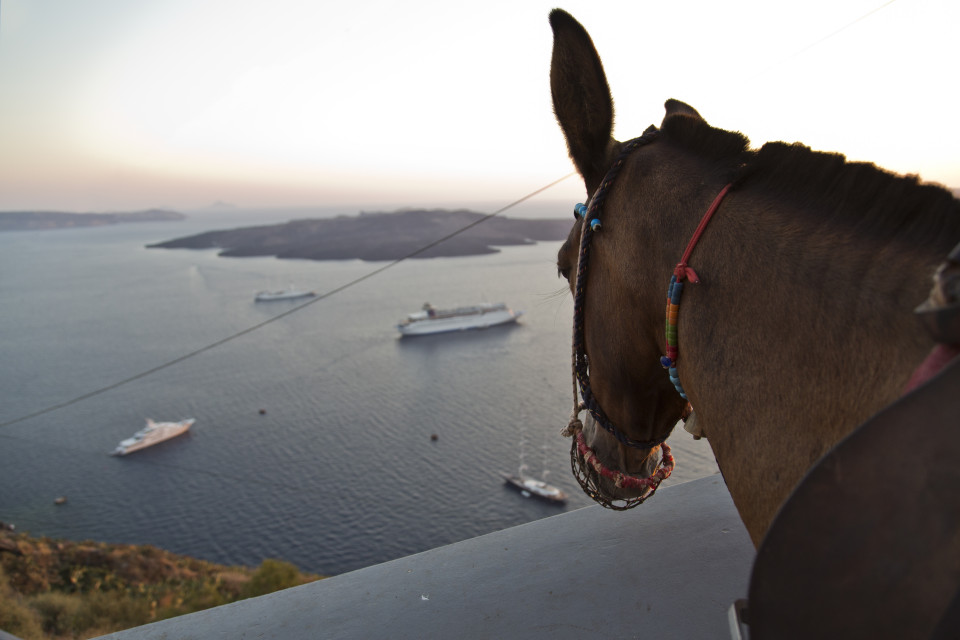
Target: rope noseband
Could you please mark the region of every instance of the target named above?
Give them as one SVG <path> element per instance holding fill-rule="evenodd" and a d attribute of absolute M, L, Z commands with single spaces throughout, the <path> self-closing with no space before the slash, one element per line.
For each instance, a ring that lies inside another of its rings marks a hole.
<path fill-rule="evenodd" d="M 574 216 L 583 221 L 574 295 L 574 317 L 572 354 L 573 382 L 573 413 L 562 435 L 573 438 L 571 449 L 571 464 L 574 475 L 586 494 L 603 506 L 618 510 L 633 508 L 652 496 L 662 481 L 670 476 L 674 468 L 674 459 L 664 437 L 656 440 L 642 441 L 632 439 L 619 431 L 602 410 L 590 387 L 588 360 L 585 350 L 584 323 L 585 288 L 590 244 L 593 234 L 601 229 L 600 215 L 606 195 L 627 158 L 633 151 L 656 140 L 660 133 L 652 125 L 642 136 L 626 142 L 587 206 L 578 203 L 574 209 Z M 661 459 L 657 471 L 647 478 L 639 478 L 606 468 L 585 441 L 579 414 L 584 409 L 588 410 L 596 422 L 625 446 L 642 449 L 661 447 Z M 680 297 L 684 280 L 699 282 L 697 274 L 688 265 L 688 261 L 706 226 L 731 188 L 729 183 L 716 197 L 698 226 L 672 276 L 668 293 L 666 317 L 666 355 L 660 359 L 679 394 L 686 400 L 677 372 L 677 325 Z M 600 477 L 611 479 L 617 488 L 646 489 L 641 496 L 629 498 L 610 498 L 600 487 Z"/>

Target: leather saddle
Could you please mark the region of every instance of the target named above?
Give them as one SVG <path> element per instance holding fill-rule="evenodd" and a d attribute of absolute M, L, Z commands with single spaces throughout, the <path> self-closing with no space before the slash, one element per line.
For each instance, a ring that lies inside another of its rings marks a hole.
<path fill-rule="evenodd" d="M 913 389 L 852 432 L 815 465 L 784 504 L 760 546 L 754 564 L 746 609 L 742 614 L 752 640 L 803 638 L 960 638 L 960 357 L 960 257 L 959 244 L 937 271 L 931 296 L 917 309 L 917 316 L 939 344 L 913 380 Z"/>

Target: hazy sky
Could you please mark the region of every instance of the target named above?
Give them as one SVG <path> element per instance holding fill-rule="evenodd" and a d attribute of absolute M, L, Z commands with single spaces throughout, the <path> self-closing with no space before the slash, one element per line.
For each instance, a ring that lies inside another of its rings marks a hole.
<path fill-rule="evenodd" d="M 546 17 L 553 6 L 565 8 L 586 26 L 603 57 L 616 104 L 618 138 L 628 139 L 662 118 L 662 102 L 671 97 L 690 102 L 711 124 L 744 132 L 756 146 L 767 140 L 797 141 L 960 188 L 960 132 L 956 70 L 960 4 L 954 0 L 673 1 L 531 0 L 438 1 L 212 0 L 0 0 L 0 210 L 25 208 L 88 211 L 168 206 L 193 209 L 221 200 L 247 206 L 364 203 L 422 204 L 513 200 L 572 170 L 550 106 L 548 71 L 552 38 Z M 553 193 L 578 197 L 583 184 L 571 178 Z"/>

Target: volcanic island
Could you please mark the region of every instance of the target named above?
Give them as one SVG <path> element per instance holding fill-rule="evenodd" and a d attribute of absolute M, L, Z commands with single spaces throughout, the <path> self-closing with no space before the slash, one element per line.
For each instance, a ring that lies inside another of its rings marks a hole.
<path fill-rule="evenodd" d="M 568 219 L 512 219 L 464 210 L 420 209 L 407 209 L 389 213 L 379 212 L 319 219 L 299 219 L 279 224 L 212 231 L 149 245 L 148 248 L 184 249 L 218 249 L 221 257 L 273 256 L 283 259 L 388 261 L 404 258 L 454 257 L 498 253 L 498 247 L 534 244 L 541 241 L 558 241 L 566 238 L 573 223 Z"/>

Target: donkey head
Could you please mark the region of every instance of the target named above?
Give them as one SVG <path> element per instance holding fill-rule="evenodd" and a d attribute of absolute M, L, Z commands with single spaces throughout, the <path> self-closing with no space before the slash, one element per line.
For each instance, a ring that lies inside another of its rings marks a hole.
<path fill-rule="evenodd" d="M 616 438 L 588 414 L 582 431 L 586 444 L 604 468 L 641 479 L 652 475 L 660 462 L 659 446 L 680 418 L 686 405 L 659 364 L 664 336 L 664 298 L 667 282 L 660 276 L 670 269 L 640 268 L 670 261 L 637 237 L 641 224 L 637 220 L 643 211 L 672 209 L 669 194 L 641 193 L 631 187 L 641 171 L 663 171 L 651 146 L 639 161 L 631 155 L 603 204 L 603 229 L 592 242 L 582 301 L 583 339 L 592 393 L 613 425 L 625 438 Z M 614 111 L 611 95 L 599 56 L 587 32 L 569 14 L 557 9 L 549 16 L 555 40 L 551 68 L 551 87 L 555 114 L 567 141 L 570 156 L 584 180 L 588 195 L 595 195 L 611 166 L 616 162 L 623 145 L 612 137 Z M 589 222 L 579 218 L 558 255 L 558 268 L 575 292 L 583 228 Z M 643 495 L 646 489 L 625 487 L 623 482 L 596 474 L 593 482 L 608 500 L 628 500 Z M 677 117 L 701 119 L 698 113 L 688 105 L 668 100 L 666 119 Z M 636 442 L 652 442 L 651 446 L 636 446 Z"/>

